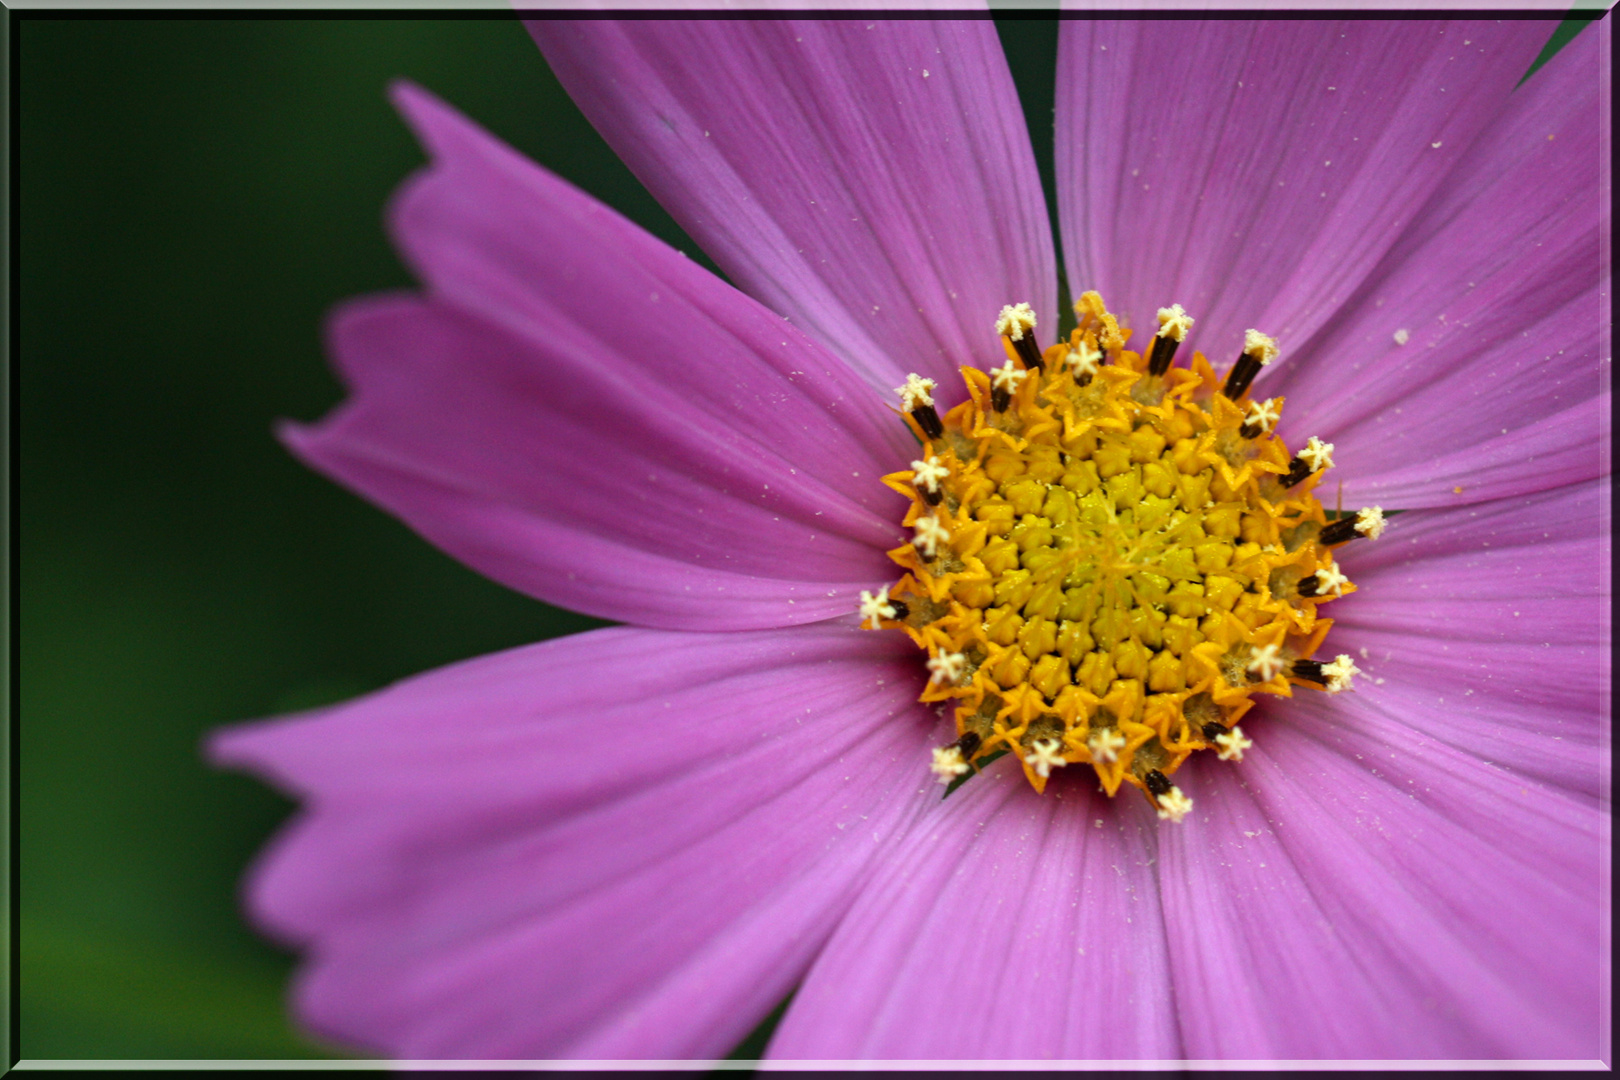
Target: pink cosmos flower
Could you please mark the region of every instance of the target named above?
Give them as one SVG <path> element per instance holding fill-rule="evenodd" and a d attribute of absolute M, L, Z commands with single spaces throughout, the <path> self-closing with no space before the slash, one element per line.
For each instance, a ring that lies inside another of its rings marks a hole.
<path fill-rule="evenodd" d="M 352 1046 L 413 1058 L 718 1057 L 797 986 L 768 1052 L 786 1058 L 1607 1058 L 1607 288 L 1607 22 L 1590 28 L 1519 89 L 1548 23 L 1063 23 L 1056 109 L 1058 210 L 1069 283 L 1099 290 L 1132 327 L 1175 300 L 1197 317 L 1194 344 L 1224 365 L 1254 325 L 1283 343 L 1259 385 L 1288 399 L 1283 435 L 1332 441 L 1346 504 L 1405 509 L 1383 539 L 1344 551 L 1360 592 L 1337 603 L 1332 642 L 1365 670 L 1355 692 L 1265 703 L 1245 723 L 1254 744 L 1240 765 L 1199 754 L 1177 780 L 1198 805 L 1180 826 L 1064 775 L 1038 796 L 1009 760 L 942 800 L 927 763 L 953 729 L 916 699 L 928 673 L 903 635 L 857 630 L 857 593 L 891 582 L 903 502 L 877 482 L 916 456 L 890 390 L 913 371 L 959 389 L 954 369 L 998 355 L 992 324 L 1001 304 L 1029 301 L 1049 333 L 1057 320 L 1056 260 L 1026 127 L 991 23 L 534 23 L 545 58 L 605 137 L 735 283 L 734 289 L 409 85 L 394 98 L 433 159 L 392 204 L 391 233 L 426 289 L 352 301 L 331 322 L 331 350 L 352 397 L 321 423 L 283 432 L 293 451 L 483 573 L 546 601 L 627 624 L 452 665 L 343 705 L 217 735 L 213 760 L 259 771 L 305 803 L 253 873 L 247 897 L 259 925 L 305 952 L 294 1007 L 309 1028 Z"/>

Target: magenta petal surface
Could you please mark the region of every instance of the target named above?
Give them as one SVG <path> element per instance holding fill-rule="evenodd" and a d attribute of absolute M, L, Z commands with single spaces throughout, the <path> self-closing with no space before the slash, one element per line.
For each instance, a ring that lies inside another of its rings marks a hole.
<path fill-rule="evenodd" d="M 1332 696 L 1300 691 L 1288 702 L 1266 702 L 1243 724 L 1256 743 L 1238 766 L 1196 756 L 1177 779 L 1200 800 L 1187 828 L 1165 832 L 1160 862 L 1172 968 L 1188 1057 L 1497 1058 L 1593 1059 L 1599 1056 L 1607 831 L 1609 671 L 1609 533 L 1606 484 L 1591 482 L 1551 492 L 1446 511 L 1414 511 L 1395 518 L 1380 541 L 1356 541 L 1337 555 L 1361 590 L 1328 608 L 1336 621 L 1325 653 L 1349 652 L 1364 672 L 1352 692 Z"/>
<path fill-rule="evenodd" d="M 1307 339 L 1348 300 L 1504 103 L 1551 32 L 1547 23 L 1067 21 L 1060 40 L 1056 125 L 1057 187 L 1070 289 L 1094 288 L 1143 335 L 1156 328 L 1155 310 L 1176 301 L 1198 320 L 1188 339 L 1220 368 L 1237 358 L 1246 328 L 1256 327 L 1278 338 L 1284 352 Z"/>
<path fill-rule="evenodd" d="M 1596 1058 L 1598 1051 L 1604 814 L 1555 790 L 1546 790 L 1424 736 L 1421 716 L 1391 717 L 1364 695 L 1348 701 L 1313 695 L 1246 727 L 1256 743 L 1239 766 L 1199 757 L 1177 779 L 1199 794 L 1199 806 L 1181 828 L 1161 834 L 1159 869 L 1181 1032 L 1190 1058 Z"/>
<path fill-rule="evenodd" d="M 1609 485 L 1595 481 L 1545 493 L 1447 511 L 1416 511 L 1394 518 L 1380 541 L 1355 541 L 1338 559 L 1361 591 L 1328 607 L 1336 622 L 1327 649 L 1350 652 L 1368 676 L 1358 681 L 1360 706 L 1422 727 L 1424 738 L 1476 756 L 1507 773 L 1596 802 L 1606 777 L 1609 699 L 1612 539 L 1606 513 Z"/>
<path fill-rule="evenodd" d="M 878 479 L 915 457 L 915 443 L 892 410 L 852 371 L 798 330 L 591 199 L 523 159 L 420 90 L 401 88 L 399 103 L 433 153 L 433 166 L 406 185 L 391 213 L 398 240 L 431 290 L 426 298 L 376 297 L 350 304 L 333 318 L 329 343 L 354 396 L 322 424 L 285 433 L 301 458 L 402 517 L 423 535 L 492 578 L 553 603 L 602 617 L 672 628 L 736 629 L 806 622 L 853 611 L 860 590 L 893 576 L 882 550 L 902 542 L 901 503 Z"/>
<path fill-rule="evenodd" d="M 1111 802 L 1086 783 L 1056 777 L 1044 797 L 1034 794 L 1010 760 L 1002 760 L 927 812 L 909 832 L 890 844 L 881 864 L 799 989 L 768 1050 L 773 1058 L 849 1059 L 1181 1058 L 1155 869 L 1157 820 L 1140 797 Z"/>
<path fill-rule="evenodd" d="M 706 1057 L 722 1055 L 792 987 L 852 899 L 872 859 L 915 813 L 933 716 L 912 701 L 919 688 L 913 647 L 902 638 L 825 625 L 713 636 L 615 628 L 496 654 L 427 674 L 312 717 L 246 726 L 215 737 L 212 758 L 266 775 L 306 801 L 304 815 L 271 848 L 252 879 L 248 897 L 260 923 L 309 952 L 296 991 L 296 1009 L 312 1028 L 338 1040 L 409 1058 Z"/>
<path fill-rule="evenodd" d="M 1288 396 L 1285 424 L 1301 439 L 1313 433 L 1336 444 L 1348 499 L 1404 507 L 1443 506 L 1501 498 L 1588 479 L 1607 472 L 1608 357 L 1604 351 L 1610 275 L 1598 240 L 1610 230 L 1608 196 L 1601 183 L 1599 134 L 1600 46 L 1609 31 L 1607 22 L 1589 27 L 1510 98 L 1499 120 L 1484 133 L 1339 315 L 1260 383 L 1264 393 Z"/>
<path fill-rule="evenodd" d="M 1057 324 L 1055 261 L 1045 206 L 1022 111 L 992 22 L 862 21 L 532 22 L 529 27 L 558 77 L 610 145 L 737 285 L 824 342 L 885 392 L 912 370 L 959 387 L 955 368 L 1001 356 L 993 325 L 1002 304 L 1024 301 L 1035 306 L 1047 342 Z"/>

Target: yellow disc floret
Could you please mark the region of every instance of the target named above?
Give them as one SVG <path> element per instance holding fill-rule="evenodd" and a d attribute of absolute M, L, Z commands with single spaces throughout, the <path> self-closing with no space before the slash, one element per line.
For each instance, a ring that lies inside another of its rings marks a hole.
<path fill-rule="evenodd" d="M 1334 532 L 1312 491 L 1330 460 L 1319 439 L 1296 458 L 1275 433 L 1283 399 L 1247 403 L 1246 384 L 1229 398 L 1203 354 L 1194 352 L 1190 368 L 1170 367 L 1171 338 L 1139 355 L 1095 292 L 1074 305 L 1080 322 L 1068 338 L 1038 353 L 1027 307 L 1007 308 L 998 322 L 1007 363 L 991 372 L 964 367 L 969 398 L 940 418 L 914 394 L 905 415 L 925 450 L 913 467 L 883 479 L 912 502 L 903 523 L 915 538 L 888 554 L 907 573 L 862 612 L 869 626 L 902 627 L 928 655 L 927 703 L 953 702 L 958 740 L 937 753 L 933 768 L 943 782 L 965 776 L 993 756 L 1012 752 L 1037 791 L 1064 765 L 1089 764 L 1110 796 L 1126 783 L 1141 789 L 1167 819 L 1178 821 L 1192 802 L 1167 780 L 1192 752 L 1209 749 L 1234 762 L 1251 743 L 1235 726 L 1258 692 L 1290 697 L 1292 684 L 1339 689 L 1335 665 L 1309 660 L 1331 626 L 1317 608 L 1356 589 L 1339 571 L 1329 546 L 1370 532 L 1347 525 Z M 1270 339 L 1251 331 L 1239 364 L 1256 371 L 1276 354 Z M 1192 321 L 1177 307 L 1160 321 L 1183 336 Z"/>

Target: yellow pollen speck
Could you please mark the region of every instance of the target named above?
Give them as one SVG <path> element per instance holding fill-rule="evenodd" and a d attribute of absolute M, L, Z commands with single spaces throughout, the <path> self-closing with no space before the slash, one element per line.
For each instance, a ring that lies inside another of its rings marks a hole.
<path fill-rule="evenodd" d="M 1193 752 L 1212 748 L 1234 761 L 1250 743 L 1235 726 L 1259 693 L 1289 697 L 1294 686 L 1336 690 L 1349 686 L 1351 667 L 1310 663 L 1332 623 L 1317 608 L 1355 589 L 1317 538 L 1328 521 L 1313 492 L 1333 448 L 1315 439 L 1303 451 L 1314 472 L 1286 488 L 1295 456 L 1275 433 L 1283 399 L 1241 406 L 1221 393 L 1221 382 L 1202 353 L 1156 377 L 1094 291 L 1075 303 L 1079 324 L 1067 339 L 1045 349 L 1039 366 L 1009 362 L 993 372 L 962 368 L 969 398 L 941 417 L 943 433 L 931 438 L 909 411 L 902 417 L 925 448 L 913 468 L 883 478 L 911 503 L 903 522 L 915 538 L 888 554 L 905 573 L 885 593 L 862 595 L 863 625 L 902 628 L 929 657 L 924 703 L 953 705 L 957 742 L 934 751 L 933 772 L 944 782 L 971 774 L 992 757 L 1011 752 L 1038 792 L 1067 764 L 1089 765 L 1109 796 L 1127 784 L 1140 789 L 1165 820 L 1180 821 L 1192 800 L 1165 782 Z M 1033 335 L 1034 313 L 1024 305 L 1004 309 L 996 330 Z M 1160 325 L 1184 336 L 1193 321 L 1171 307 Z M 1382 525 L 1368 509 L 1363 536 Z"/>

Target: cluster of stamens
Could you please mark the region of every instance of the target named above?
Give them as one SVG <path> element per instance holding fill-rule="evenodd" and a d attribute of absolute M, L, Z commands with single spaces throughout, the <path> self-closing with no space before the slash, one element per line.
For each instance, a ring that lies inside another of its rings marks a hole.
<path fill-rule="evenodd" d="M 989 372 L 963 367 L 969 397 L 940 417 L 933 402 L 934 381 L 911 375 L 899 390 L 904 418 L 922 445 L 921 458 L 883 481 L 912 501 L 904 520 L 914 539 L 888 554 L 906 572 L 895 585 L 861 597 L 863 626 L 903 629 L 928 655 L 923 703 L 953 703 L 958 738 L 934 752 L 933 771 L 942 782 L 958 781 L 1003 753 L 1015 753 L 1030 784 L 1042 792 L 1055 769 L 1089 763 L 1110 797 L 1125 783 L 1142 790 L 1164 819 L 1180 822 L 1193 803 L 1169 778 L 1193 752 L 1213 748 L 1220 760 L 1238 762 L 1252 743 L 1237 725 L 1258 692 L 1290 697 L 1293 685 L 1339 693 L 1358 672 L 1349 656 L 1312 660 L 1332 623 L 1317 608 L 1355 590 L 1333 559 L 1336 546 L 1383 532 L 1383 515 L 1377 506 L 1330 521 L 1312 491 L 1332 462 L 1332 446 L 1313 437 L 1294 455 L 1275 433 L 1284 399 L 1247 400 L 1251 380 L 1278 355 L 1274 340 L 1252 329 L 1223 384 L 1200 352 L 1186 369 L 1172 363 L 1194 320 L 1178 305 L 1158 311 L 1159 329 L 1141 353 L 1125 348 L 1130 337 L 1093 291 L 1074 305 L 1079 322 L 1066 340 L 1040 350 L 1029 305 L 1008 306 L 996 323 L 1007 361 Z"/>

